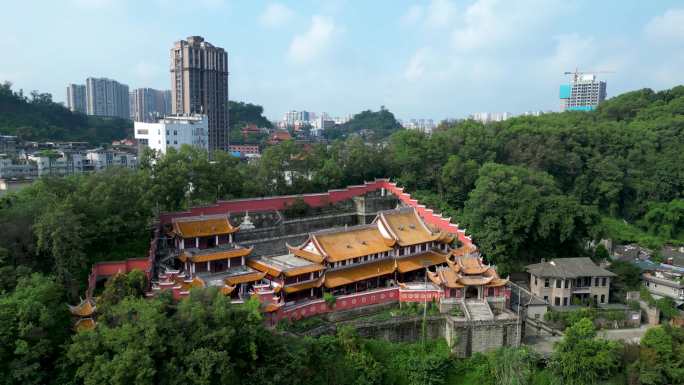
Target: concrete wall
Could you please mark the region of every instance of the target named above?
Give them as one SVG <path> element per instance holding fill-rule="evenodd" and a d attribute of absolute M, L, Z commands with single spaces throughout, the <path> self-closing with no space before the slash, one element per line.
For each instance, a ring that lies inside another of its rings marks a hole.
<path fill-rule="evenodd" d="M 447 317 L 445 336 L 450 340 L 453 353 L 460 357 L 465 357 L 478 352 L 485 352 L 497 349 L 504 346 L 520 346 L 520 335 L 519 331 L 522 327 L 515 319 L 476 321 L 469 322 L 462 318 Z"/>

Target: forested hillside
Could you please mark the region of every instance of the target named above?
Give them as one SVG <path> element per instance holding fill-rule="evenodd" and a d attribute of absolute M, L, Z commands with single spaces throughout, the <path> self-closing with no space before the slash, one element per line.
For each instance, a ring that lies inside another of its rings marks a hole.
<path fill-rule="evenodd" d="M 116 118 L 101 118 L 72 112 L 59 103 L 53 103 L 51 94 L 32 92 L 29 98 L 18 92 L 12 91 L 10 82 L 0 83 L 0 135 L 17 135 L 21 140 L 40 141 L 87 141 L 94 145 L 109 143 L 114 140 L 132 137 L 133 123 L 128 120 Z"/>

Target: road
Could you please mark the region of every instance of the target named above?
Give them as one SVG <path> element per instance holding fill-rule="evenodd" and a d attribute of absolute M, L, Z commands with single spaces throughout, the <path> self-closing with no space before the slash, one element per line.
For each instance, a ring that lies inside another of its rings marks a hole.
<path fill-rule="evenodd" d="M 527 335 L 523 341 L 523 344 L 531 347 L 540 354 L 547 356 L 551 354 L 553 350 L 553 346 L 555 342 L 560 341 L 563 337 L 554 336 L 550 336 L 547 334 L 536 336 L 536 330 L 528 328 Z M 641 338 L 651 326 L 647 325 L 642 325 L 638 328 L 624 329 L 607 329 L 597 331 L 597 337 L 604 338 L 610 340 L 623 340 L 627 342 L 639 342 Z"/>

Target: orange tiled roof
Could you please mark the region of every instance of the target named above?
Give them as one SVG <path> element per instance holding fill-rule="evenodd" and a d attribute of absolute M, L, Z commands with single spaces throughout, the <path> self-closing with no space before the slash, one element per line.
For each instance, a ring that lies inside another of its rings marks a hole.
<path fill-rule="evenodd" d="M 494 278 L 495 277 L 487 277 L 481 276 L 477 277 L 473 276 L 467 276 L 463 277 L 464 276 L 460 277 L 459 282 L 460 283 L 467 286 L 476 285 L 485 285 L 491 282 Z"/>
<path fill-rule="evenodd" d="M 445 286 L 449 288 L 462 288 L 465 286 L 459 283 L 460 276 L 455 272 L 452 269 L 446 268 L 442 269 L 438 269 L 435 273 L 428 271 L 428 278 L 434 283 L 441 286 Z"/>
<path fill-rule="evenodd" d="M 405 258 L 398 259 L 396 260 L 397 266 L 397 270 L 402 273 L 408 272 L 420 269 L 426 267 L 425 263 L 429 264 L 426 266 L 431 266 L 443 263 L 445 263 L 447 255 L 443 254 L 433 251 L 429 251 L 424 253 Z"/>
<path fill-rule="evenodd" d="M 74 328 L 77 332 L 92 330 L 95 328 L 96 324 L 95 320 L 92 318 L 84 318 L 80 319 L 75 323 Z"/>
<path fill-rule="evenodd" d="M 233 292 L 236 287 L 237 286 L 224 285 L 220 290 L 223 295 L 229 295 Z"/>
<path fill-rule="evenodd" d="M 300 266 L 293 266 L 267 258 L 252 258 L 247 261 L 247 265 L 255 269 L 266 273 L 274 277 L 276 277 L 282 274 L 286 277 L 290 277 L 294 276 L 323 270 L 324 266 L 318 263 L 314 263 L 312 262 L 308 264 Z M 310 261 L 303 259 L 308 262 Z"/>
<path fill-rule="evenodd" d="M 89 299 L 85 299 L 80 301 L 79 305 L 73 306 L 69 305 L 69 309 L 72 315 L 82 317 L 89 317 L 96 311 L 96 307 L 93 301 Z"/>
<path fill-rule="evenodd" d="M 288 243 L 287 248 L 292 254 L 316 263 L 321 263 L 326 259 L 322 256 L 312 252 L 310 252 L 301 248 L 290 246 Z"/>
<path fill-rule="evenodd" d="M 321 278 L 314 280 L 302 283 L 293 284 L 284 286 L 283 290 L 287 293 L 292 293 L 312 288 L 316 288 L 320 287 L 323 283 L 323 278 Z"/>
<path fill-rule="evenodd" d="M 241 283 L 257 281 L 262 280 L 266 273 L 260 272 L 252 272 L 245 274 L 233 276 L 225 278 L 225 283 L 230 286 L 233 286 Z"/>
<path fill-rule="evenodd" d="M 328 262 L 335 262 L 363 256 L 392 250 L 394 241 L 384 238 L 376 225 L 363 225 L 343 230 L 317 233 L 312 235 L 315 240 L 321 247 L 327 256 Z"/>
<path fill-rule="evenodd" d="M 201 216 L 181 218 L 177 218 L 173 220 L 173 233 L 184 238 L 203 237 L 208 236 L 228 234 L 238 231 L 240 227 L 233 227 L 230 223 L 227 215 L 213 215 L 209 216 Z"/>
<path fill-rule="evenodd" d="M 388 274 L 393 273 L 395 269 L 395 263 L 393 259 L 388 259 L 366 264 L 359 266 L 336 271 L 326 272 L 324 285 L 328 288 L 332 288 Z"/>
<path fill-rule="evenodd" d="M 209 251 L 194 255 L 190 252 L 186 250 L 179 256 L 179 260 L 185 262 L 188 258 L 192 263 L 197 263 L 210 261 L 227 259 L 236 257 L 240 257 L 249 255 L 254 248 L 249 248 L 239 247 L 241 248 L 227 249 L 216 249 L 216 251 L 211 251 L 211 249 L 208 249 Z"/>
<path fill-rule="evenodd" d="M 379 219 L 387 225 L 392 233 L 397 238 L 399 246 L 406 246 L 429 242 L 440 239 L 441 233 L 434 233 L 429 229 L 418 215 L 414 208 L 409 209 L 403 209 L 380 212 Z"/>
<path fill-rule="evenodd" d="M 483 265 L 478 257 L 465 255 L 467 256 L 457 257 L 455 262 L 460 266 L 460 270 L 465 274 L 473 275 L 482 274 L 491 268 L 490 267 Z"/>

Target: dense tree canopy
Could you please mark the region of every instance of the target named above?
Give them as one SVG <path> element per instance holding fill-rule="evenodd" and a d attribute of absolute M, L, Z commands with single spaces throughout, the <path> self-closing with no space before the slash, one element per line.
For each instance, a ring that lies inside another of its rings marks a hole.
<path fill-rule="evenodd" d="M 9 82 L 0 83 L 0 135 L 15 135 L 24 140 L 79 141 L 86 141 L 92 144 L 111 143 L 112 140 L 122 139 L 132 136 L 133 126 L 132 122 L 126 119 L 112 118 L 101 118 L 72 112 L 59 103 L 53 103 L 51 94 L 32 92 L 30 98 L 25 96 L 20 92 L 13 92 Z"/>
<path fill-rule="evenodd" d="M 383 106 L 377 111 L 365 110 L 355 115 L 346 123 L 325 130 L 324 134 L 327 138 L 332 140 L 346 137 L 351 134 L 357 134 L 369 139 L 376 140 L 384 139 L 396 131 L 401 129 L 401 126 L 392 113 Z"/>

